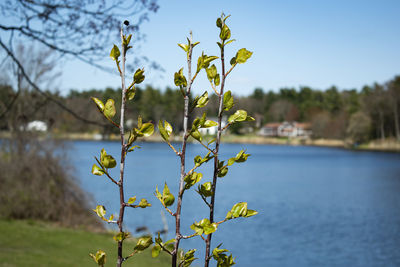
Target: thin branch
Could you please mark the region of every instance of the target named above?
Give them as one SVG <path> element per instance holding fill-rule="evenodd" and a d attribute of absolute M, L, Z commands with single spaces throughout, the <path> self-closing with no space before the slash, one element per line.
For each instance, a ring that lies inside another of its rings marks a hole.
<path fill-rule="evenodd" d="M 119 185 L 118 182 L 117 182 L 110 176 L 108 172 L 101 163 L 98 159 L 97 157 L 94 157 L 97 162 L 102 168 L 103 171 L 106 175 L 114 184 Z"/>
<path fill-rule="evenodd" d="M 174 148 L 170 142 L 167 142 L 167 143 L 172 150 L 174 151 L 177 156 L 180 156 L 180 153 Z"/>
<path fill-rule="evenodd" d="M 65 110 L 76 118 L 86 123 L 87 123 L 104 127 L 108 125 L 104 124 L 84 118 L 76 113 L 72 110 L 59 101 L 50 96 L 49 94 L 42 91 L 30 78 L 27 74 L 24 68 L 17 58 L 14 55 L 2 41 L 0 38 L 0 45 L 6 52 L 17 66 L 28 83 L 30 85 L 37 91 L 42 95 L 56 104 L 60 107 Z"/>
<path fill-rule="evenodd" d="M 229 71 L 225 74 L 225 79 L 229 74 L 234 68 L 237 64 L 238 63 L 234 63 L 234 66 L 233 64 Z"/>
<path fill-rule="evenodd" d="M 199 194 L 205 203 L 209 208 L 211 208 L 211 204 L 209 203 L 208 202 L 206 198 L 201 194 L 199 192 Z"/>

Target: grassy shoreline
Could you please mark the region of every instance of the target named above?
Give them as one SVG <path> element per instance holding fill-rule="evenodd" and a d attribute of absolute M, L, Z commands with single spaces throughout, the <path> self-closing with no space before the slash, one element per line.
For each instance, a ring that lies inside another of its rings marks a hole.
<path fill-rule="evenodd" d="M 229 134 L 222 136 L 222 142 L 227 143 L 253 144 L 266 145 L 286 145 L 297 146 L 301 145 L 306 146 L 334 147 L 361 151 L 400 152 L 400 141 L 396 141 L 395 139 L 377 140 L 372 140 L 367 143 L 354 146 L 349 141 L 333 139 L 290 138 L 272 137 L 264 137 L 253 134 L 243 135 L 233 135 Z M 43 137 L 50 136 L 56 139 L 67 140 L 73 140 L 96 141 L 102 140 L 100 134 L 90 133 L 56 133 L 58 134 L 43 135 Z M 141 139 L 146 142 L 163 142 L 163 140 L 159 134 L 154 134 L 153 136 Z M 120 141 L 120 136 L 115 134 L 111 134 L 106 140 L 115 141 Z M 6 132 L 0 132 L 0 138 L 10 138 L 10 134 Z M 181 138 L 180 136 L 174 136 L 170 138 L 175 142 L 180 142 Z M 211 140 L 213 137 L 205 137 L 206 140 Z"/>
<path fill-rule="evenodd" d="M 114 266 L 116 261 L 117 249 L 116 243 L 113 239 L 113 233 L 109 232 L 105 233 L 98 233 L 61 227 L 50 223 L 28 220 L 0 220 L 0 266 L 85 266 L 97 266 L 95 262 L 89 257 L 89 253 L 95 253 L 99 248 L 107 253 L 107 259 L 106 266 Z M 123 266 L 169 266 L 169 256 L 162 252 L 159 257 L 155 259 L 151 257 L 151 248 L 141 253 L 136 255 L 127 261 Z M 134 239 L 131 238 L 125 241 L 124 252 L 126 256 L 132 250 L 136 243 Z"/>

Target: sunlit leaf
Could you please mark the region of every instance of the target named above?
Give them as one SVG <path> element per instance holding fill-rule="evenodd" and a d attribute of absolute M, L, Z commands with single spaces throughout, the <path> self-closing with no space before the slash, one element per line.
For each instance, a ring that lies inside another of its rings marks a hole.
<path fill-rule="evenodd" d="M 129 198 L 127 203 L 129 204 L 133 204 L 136 200 L 136 196 Z"/>
<path fill-rule="evenodd" d="M 161 249 L 160 245 L 156 244 L 152 249 L 152 257 L 154 258 L 158 257 L 159 253 L 160 253 Z"/>
<path fill-rule="evenodd" d="M 106 212 L 106 210 L 104 206 L 102 205 L 98 205 L 95 207 L 97 208 L 92 210 L 101 218 L 103 218 L 105 216 Z"/>
<path fill-rule="evenodd" d="M 134 75 L 134 82 L 135 84 L 139 84 L 143 82 L 145 78 L 144 71 L 144 69 L 137 69 Z"/>
<path fill-rule="evenodd" d="M 212 184 L 211 182 L 207 182 L 203 184 L 198 186 L 198 189 L 199 193 L 205 197 L 209 197 L 212 196 L 213 192 L 212 194 Z"/>
<path fill-rule="evenodd" d="M 175 197 L 171 194 L 169 189 L 166 183 L 165 183 L 163 191 L 162 198 L 163 202 L 167 207 L 172 205 L 174 203 Z"/>
<path fill-rule="evenodd" d="M 154 125 L 151 123 L 144 123 L 141 128 L 140 131 L 145 137 L 147 137 L 151 136 L 154 132 Z"/>
<path fill-rule="evenodd" d="M 135 245 L 134 250 L 139 252 L 144 250 L 146 249 L 153 243 L 152 238 L 151 236 L 144 236 L 146 237 L 141 237 L 137 242 L 136 247 Z"/>
<path fill-rule="evenodd" d="M 231 109 L 232 108 L 234 104 L 234 100 L 231 94 L 231 91 L 228 91 L 224 93 L 223 100 L 223 109 L 227 111 Z"/>
<path fill-rule="evenodd" d="M 100 112 L 103 112 L 104 110 L 104 105 L 102 101 L 95 97 L 91 97 L 91 98 L 95 103 Z"/>
<path fill-rule="evenodd" d="M 93 164 L 92 169 L 92 174 L 100 176 L 104 174 L 105 172 L 99 167 L 95 164 Z"/>
<path fill-rule="evenodd" d="M 187 82 L 186 78 L 183 74 L 183 69 L 182 67 L 179 71 L 174 74 L 174 82 L 176 86 L 180 86 L 185 87 L 187 86 Z"/>
<path fill-rule="evenodd" d="M 113 238 L 115 241 L 120 242 L 124 240 L 130 236 L 130 233 L 128 232 L 120 232 L 116 234 Z"/>
<path fill-rule="evenodd" d="M 106 253 L 104 251 L 100 250 L 98 250 L 94 256 L 92 253 L 89 254 L 93 259 L 99 266 L 104 266 L 104 265 L 106 262 Z"/>
<path fill-rule="evenodd" d="M 244 63 L 252 56 L 253 52 L 251 52 L 244 48 L 241 48 L 237 53 L 235 57 L 236 58 L 235 62 L 239 64 Z"/>
<path fill-rule="evenodd" d="M 237 122 L 245 121 L 247 117 L 247 112 L 243 110 L 237 110 L 235 113 L 228 118 L 228 122 L 232 123 Z"/>
<path fill-rule="evenodd" d="M 101 151 L 101 153 L 100 160 L 102 164 L 105 168 L 114 168 L 116 165 L 116 161 L 110 154 L 109 156 L 103 148 Z"/>
<path fill-rule="evenodd" d="M 115 104 L 113 99 L 108 99 L 105 104 L 103 113 L 104 113 L 105 116 L 110 119 L 113 118 L 116 113 Z"/>
<path fill-rule="evenodd" d="M 114 45 L 110 53 L 110 57 L 115 61 L 117 61 L 120 55 L 120 51 L 118 47 L 114 44 Z"/>
<path fill-rule="evenodd" d="M 141 199 L 140 203 L 137 205 L 141 208 L 144 208 L 152 206 L 151 205 L 151 204 L 147 202 L 147 200 L 143 198 L 144 199 Z"/>

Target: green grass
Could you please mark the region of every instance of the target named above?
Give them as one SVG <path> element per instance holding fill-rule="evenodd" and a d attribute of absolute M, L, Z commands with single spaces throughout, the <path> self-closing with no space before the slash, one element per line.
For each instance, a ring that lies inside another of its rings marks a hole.
<path fill-rule="evenodd" d="M 0 266 L 70 266 L 98 266 L 88 255 L 90 252 L 94 254 L 99 248 L 107 253 L 107 261 L 105 266 L 115 266 L 116 262 L 116 253 L 117 247 L 111 233 L 96 233 L 53 226 L 45 223 L 33 221 L 24 221 L 0 220 Z M 151 249 L 149 249 L 139 254 L 135 255 L 124 263 L 123 266 L 170 266 L 169 254 L 161 253 L 159 257 L 154 260 L 151 256 Z M 126 240 L 124 243 L 125 250 L 124 255 L 128 255 L 135 245 L 134 240 Z"/>

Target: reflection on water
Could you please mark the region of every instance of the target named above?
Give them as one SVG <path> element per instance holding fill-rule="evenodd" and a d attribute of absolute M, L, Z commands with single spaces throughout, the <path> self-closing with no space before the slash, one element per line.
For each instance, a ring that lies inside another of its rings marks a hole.
<path fill-rule="evenodd" d="M 228 144 L 222 144 L 223 158 L 233 157 L 243 147 L 252 155 L 246 163 L 232 166 L 227 176 L 218 180 L 216 218 L 220 219 L 225 217 L 227 211 L 237 202 L 248 201 L 249 208 L 259 210 L 259 215 L 246 219 L 239 219 L 222 224 L 213 237 L 213 247 L 223 242 L 223 247 L 229 249 L 236 258 L 237 266 L 400 266 L 400 155 L 387 153 L 358 152 L 329 148 Z M 128 210 L 125 221 L 129 230 L 133 232 L 139 226 L 145 225 L 154 232 L 163 228 L 160 212 L 162 208 L 153 194 L 156 185 L 162 187 L 165 180 L 173 192 L 177 193 L 178 159 L 165 144 L 151 143 L 143 143 L 142 148 L 128 155 L 126 197 L 147 198 L 153 207 L 146 209 Z M 107 211 L 117 213 L 119 206 L 119 199 L 117 187 L 103 177 L 91 175 L 90 170 L 94 161 L 93 157 L 104 147 L 110 155 L 119 155 L 119 142 L 73 142 L 74 149 L 70 152 L 83 188 L 92 193 L 97 204 L 105 204 Z M 183 211 L 183 234 L 191 234 L 190 224 L 208 216 L 208 211 L 197 193 L 192 190 L 185 193 Z M 203 240 L 199 239 L 181 241 L 183 248 L 202 248 L 195 253 L 200 260 L 204 257 Z M 189 156 L 205 155 L 204 149 L 197 145 L 189 145 Z M 209 181 L 211 177 L 211 170 L 203 169 L 203 181 Z M 172 217 L 166 214 L 170 230 L 175 229 Z M 188 158 L 187 164 L 191 167 L 192 161 Z M 114 176 L 119 173 L 114 169 Z"/>

